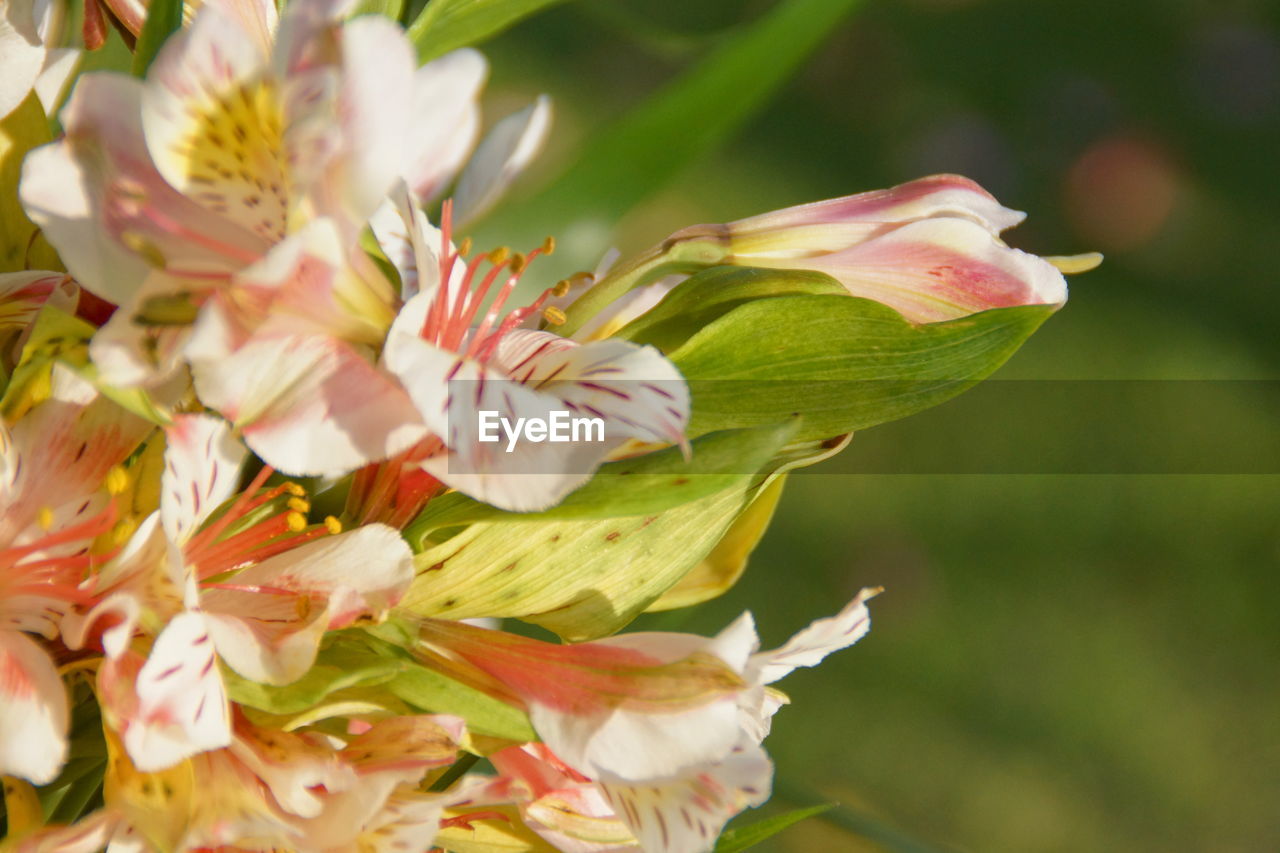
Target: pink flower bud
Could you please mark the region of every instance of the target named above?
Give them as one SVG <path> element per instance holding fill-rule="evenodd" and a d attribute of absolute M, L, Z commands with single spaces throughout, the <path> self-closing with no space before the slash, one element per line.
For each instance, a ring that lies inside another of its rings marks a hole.
<path fill-rule="evenodd" d="M 1067 287 L 1061 272 L 1046 259 L 1005 246 L 998 233 L 1021 222 L 1025 214 L 1004 207 L 977 184 L 960 176 L 938 175 L 882 190 L 791 207 L 723 225 L 696 226 L 674 234 L 671 240 L 713 240 L 727 247 L 725 262 L 746 266 L 816 270 L 836 278 L 854 295 L 885 303 L 915 322 L 937 322 L 995 308 L 1037 304 L 1061 305 L 1067 300 Z"/>

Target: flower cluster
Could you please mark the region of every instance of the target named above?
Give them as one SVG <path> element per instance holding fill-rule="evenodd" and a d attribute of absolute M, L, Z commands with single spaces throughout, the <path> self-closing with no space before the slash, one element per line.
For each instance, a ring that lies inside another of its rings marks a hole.
<path fill-rule="evenodd" d="M 875 341 L 812 340 L 833 349 L 799 358 L 785 346 L 764 352 L 779 381 L 810 379 L 811 364 L 859 364 L 854 346 L 901 354 L 904 372 L 942 352 L 974 355 L 933 368 L 962 383 L 984 376 L 1067 297 L 1061 266 L 1005 246 L 998 234 L 1021 219 L 972 182 L 951 175 L 674 234 L 647 254 L 562 281 L 517 307 L 517 286 L 555 245 L 479 252 L 457 234 L 494 205 L 548 136 L 550 103 L 543 97 L 478 138 L 485 59 L 465 48 L 421 66 L 398 24 L 327 1 L 205 0 L 140 78 L 106 71 L 80 75 L 59 115 L 61 136 L 27 155 L 15 195 L 66 271 L 16 268 L 0 275 L 0 750 L 9 837 L 22 850 L 150 849 L 709 851 L 729 818 L 768 799 L 773 768 L 761 744 L 786 696 L 771 685 L 867 634 L 869 589 L 774 650 L 762 650 L 749 613 L 712 638 L 676 633 L 615 633 L 643 611 L 697 604 L 732 585 L 763 530 L 787 470 L 825 458 L 866 422 L 817 399 L 812 412 L 746 395 L 738 406 L 703 410 L 689 376 L 755 340 L 754 311 L 780 324 L 815 315 L 879 323 Z M 45 18 L 60 6 L 16 3 L 6 38 L 0 111 L 58 99 L 56 86 L 39 82 L 60 61 Z M 482 412 L 515 422 L 563 410 L 600 422 L 601 440 L 494 445 L 480 427 Z M 146 10 L 112 1 L 86 6 L 86 41 L 107 15 L 138 35 Z M 557 632 L 567 643 L 498 630 L 494 618 L 517 617 Z"/>

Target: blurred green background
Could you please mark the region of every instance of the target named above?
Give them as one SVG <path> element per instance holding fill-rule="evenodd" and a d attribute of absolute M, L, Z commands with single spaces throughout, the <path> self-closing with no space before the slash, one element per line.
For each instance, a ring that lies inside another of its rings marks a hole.
<path fill-rule="evenodd" d="M 765 0 L 578 0 L 526 21 L 483 47 L 494 66 L 486 113 L 494 119 L 545 90 L 556 98 L 556 133 L 542 162 L 519 186 L 524 199 L 481 231 L 481 238 L 556 233 L 562 270 L 592 266 L 606 246 L 638 250 L 685 224 L 732 219 L 785 205 L 889 185 L 940 170 L 965 173 L 1031 216 L 1010 242 L 1043 254 L 1104 250 L 1104 268 L 1073 280 L 1071 302 L 998 374 L 1025 379 L 1280 379 L 1280 292 L 1275 271 L 1280 237 L 1280 4 L 1246 0 L 919 0 L 809 1 L 834 21 L 810 25 L 828 35 L 759 109 L 749 82 L 722 90 L 714 108 L 619 143 L 614 122 L 769 16 L 776 3 Z M 772 850 L 1257 851 L 1280 849 L 1280 579 L 1280 477 L 1256 475 L 861 475 L 809 472 L 793 477 L 776 518 L 739 588 L 710 606 L 643 620 L 645 625 L 714 632 L 745 607 L 755 612 L 767 644 L 840 607 L 859 586 L 883 584 L 871 635 L 858 646 L 784 682 L 795 703 L 780 713 L 768 745 L 780 768 L 773 812 L 824 798 L 845 806 L 769 841 Z M 1092 434 L 1125 431 L 1132 447 L 1189 425 L 1156 417 L 1135 421 L 1082 410 L 1062 432 L 1058 459 L 1086 458 Z M 1255 418 L 1259 443 L 1280 441 L 1274 386 L 1242 384 L 1235 412 L 1216 412 L 1219 422 Z M 747 64 L 753 78 L 785 73 L 795 47 L 783 36 Z M 847 451 L 889 458 L 910 453 L 890 424 Z M 969 420 L 936 441 L 963 444 L 966 430 L 1001 427 Z M 540 189 L 567 168 L 575 194 Z M 746 121 L 720 128 L 716 115 L 738 112 Z M 701 154 L 668 174 L 687 148 Z"/>

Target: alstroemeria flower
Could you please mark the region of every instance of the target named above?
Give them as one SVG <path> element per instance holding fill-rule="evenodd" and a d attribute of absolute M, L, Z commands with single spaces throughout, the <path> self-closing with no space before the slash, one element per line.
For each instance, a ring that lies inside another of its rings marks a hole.
<path fill-rule="evenodd" d="M 20 776 L 40 785 L 52 781 L 66 756 L 67 700 L 62 682 L 48 653 L 28 634 L 54 640 L 62 614 L 89 599 L 78 585 L 91 562 L 90 547 L 96 537 L 110 530 L 117 517 L 102 487 L 110 471 L 135 448 L 149 425 L 99 396 L 92 385 L 61 365 L 53 366 L 50 395 L 9 428 L 0 422 L 0 773 Z"/>
<path fill-rule="evenodd" d="M 816 621 L 777 650 L 761 651 L 750 614 L 745 614 L 714 638 L 672 633 L 638 633 L 570 646 L 559 646 L 459 624 L 427 619 L 419 634 L 430 650 L 465 661 L 522 701 L 543 744 L 505 750 L 493 757 L 497 769 L 529 785 L 534 795 L 521 809 L 531 827 L 564 849 L 591 851 L 641 849 L 695 853 L 711 849 L 724 823 L 746 807 L 763 803 L 771 787 L 772 765 L 760 745 L 768 731 L 770 718 L 786 698 L 767 687 L 799 666 L 816 666 L 829 653 L 856 643 L 870 629 L 866 602 L 876 591 L 864 590 L 836 616 Z"/>
<path fill-rule="evenodd" d="M 1059 305 L 1067 301 L 1066 281 L 1057 267 L 1040 257 L 1005 246 L 998 234 L 1020 222 L 1026 214 L 1006 208 L 974 182 L 955 175 L 942 175 L 915 180 L 897 187 L 783 209 L 722 225 L 699 225 L 674 233 L 666 242 L 708 241 L 724 247 L 722 262 L 748 266 L 819 270 L 839 280 L 852 294 L 885 303 L 913 322 L 938 322 L 993 308 L 1038 304 Z"/>
<path fill-rule="evenodd" d="M 144 81 L 113 74 L 86 74 L 61 117 L 67 137 L 28 158 L 21 189 L 25 207 L 87 288 L 120 307 L 112 329 L 93 356 L 109 370 L 132 367 L 109 376 L 112 382 L 137 384 L 139 374 L 171 366 L 183 335 L 164 334 L 189 325 L 211 293 L 231 291 L 236 305 L 254 290 L 252 281 L 237 289 L 236 274 L 258 261 L 275 245 L 320 216 L 333 220 L 344 252 L 355 253 L 359 232 L 396 183 L 402 180 L 420 201 L 448 186 L 475 142 L 485 63 L 475 51 L 460 51 L 416 69 L 413 48 L 399 26 L 378 15 L 340 22 L 350 3 L 301 2 L 290 5 L 276 33 L 274 15 L 254 3 L 211 0 L 162 49 Z M 487 204 L 545 138 L 547 107 L 541 101 L 530 113 L 499 124 L 462 180 L 477 205 Z M 394 296 L 376 277 L 365 277 L 370 292 L 348 305 L 374 303 L 373 320 L 390 318 Z"/>
<path fill-rule="evenodd" d="M 70 621 L 65 631 L 73 648 L 98 633 L 108 658 L 99 672 L 104 704 L 116 719 L 128 752 L 140 769 L 159 769 L 203 750 L 228 745 L 230 734 L 226 695 L 215 662 L 217 657 L 245 678 L 284 685 L 300 677 L 313 664 L 323 632 L 384 614 L 406 590 L 413 574 L 411 552 L 396 531 L 379 524 L 342 532 L 335 518 L 311 526 L 304 515 L 308 507 L 295 485 L 260 490 L 271 470 L 267 468 L 216 517 L 210 515 L 236 496 L 238 472 L 246 453 L 221 420 L 206 415 L 184 415 L 168 429 L 159 510 L 144 520 L 121 554 L 99 574 L 93 591 L 104 600 L 86 615 Z M 127 647 L 134 628 L 163 623 L 145 660 Z"/>
<path fill-rule="evenodd" d="M 610 451 L 629 439 L 683 444 L 689 413 L 689 393 L 677 369 L 654 348 L 613 340 L 582 344 L 545 331 L 520 328 L 529 317 L 535 317 L 554 288 L 527 306 L 502 314 L 508 299 L 530 261 L 551 248 L 550 242 L 524 256 L 511 256 L 504 250 L 467 259 L 450 243 L 451 211 L 446 203 L 442 231 L 426 228 L 412 204 L 401 207 L 414 248 L 414 266 L 403 273 L 421 289 L 409 299 L 390 329 L 383 355 L 384 366 L 406 388 L 432 438 L 417 450 L 412 460 L 437 480 L 499 507 L 520 511 L 545 509 L 587 479 Z M 481 442 L 480 411 L 494 412 L 513 423 L 519 418 L 548 418 L 556 410 L 599 418 L 604 424 L 602 441 L 523 443 L 511 453 L 499 442 Z M 491 305 L 480 311 L 496 284 Z M 439 250 L 428 243 L 438 233 Z"/>

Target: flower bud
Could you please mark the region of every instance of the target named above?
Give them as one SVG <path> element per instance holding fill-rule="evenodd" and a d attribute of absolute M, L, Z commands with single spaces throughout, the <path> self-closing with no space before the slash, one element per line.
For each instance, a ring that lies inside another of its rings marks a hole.
<path fill-rule="evenodd" d="M 699 225 L 673 234 L 667 244 L 716 241 L 726 249 L 725 263 L 747 266 L 816 270 L 839 280 L 853 294 L 889 305 L 913 322 L 937 322 L 995 308 L 1037 304 L 1061 305 L 1067 298 L 1066 282 L 1058 268 L 1040 257 L 1008 247 L 999 238 L 1000 232 L 1019 223 L 1025 214 L 1006 208 L 973 181 L 957 176 L 940 174 L 891 188 L 787 208 L 722 225 Z"/>

